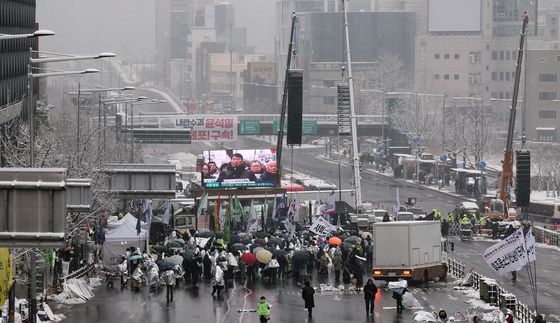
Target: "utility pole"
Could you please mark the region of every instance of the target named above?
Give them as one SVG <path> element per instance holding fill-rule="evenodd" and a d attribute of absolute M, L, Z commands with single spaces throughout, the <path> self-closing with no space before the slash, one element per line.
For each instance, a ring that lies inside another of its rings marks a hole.
<path fill-rule="evenodd" d="M 342 0 L 344 16 L 345 44 L 346 42 L 346 55 L 348 74 L 348 78 L 350 101 L 351 123 L 352 140 L 353 160 L 354 179 L 356 203 L 356 208 L 359 214 L 363 206 L 362 205 L 361 186 L 360 175 L 360 169 L 358 153 L 358 142 L 357 123 L 354 102 L 354 94 L 352 74 L 351 55 L 349 37 L 348 21 L 346 3 L 347 0 Z"/>
<path fill-rule="evenodd" d="M 81 103 L 80 105 L 81 97 L 81 84 L 82 83 L 78 82 L 78 91 L 77 96 L 78 94 L 77 107 L 77 137 L 76 142 L 77 140 L 76 147 L 76 154 L 79 155 L 80 151 L 80 119 L 81 115 L 80 113 Z"/>
<path fill-rule="evenodd" d="M 281 174 L 282 168 L 281 161 L 282 153 L 282 149 L 284 133 L 284 128 L 287 109 L 288 82 L 288 70 L 290 69 L 293 50 L 293 44 L 295 27 L 297 18 L 294 11 L 292 14 L 292 21 L 287 59 L 285 74 L 284 86 L 282 100 L 280 119 L 277 140 L 277 165 Z"/>
<path fill-rule="evenodd" d="M 133 102 L 130 102 L 131 108 L 131 148 L 130 159 L 130 163 L 134 163 L 134 124 L 133 120 L 134 116 L 133 106 Z"/>

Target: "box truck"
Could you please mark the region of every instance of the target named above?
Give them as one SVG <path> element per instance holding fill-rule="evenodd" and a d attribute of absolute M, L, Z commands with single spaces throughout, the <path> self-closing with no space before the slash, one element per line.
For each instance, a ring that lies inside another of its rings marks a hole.
<path fill-rule="evenodd" d="M 372 273 L 375 280 L 396 280 L 401 278 L 413 281 L 429 281 L 437 278 L 444 280 L 447 273 L 447 267 L 442 250 L 440 223 L 432 221 L 405 221 L 401 222 L 387 222 L 375 223 L 373 230 L 374 252 L 373 256 L 374 262 Z"/>

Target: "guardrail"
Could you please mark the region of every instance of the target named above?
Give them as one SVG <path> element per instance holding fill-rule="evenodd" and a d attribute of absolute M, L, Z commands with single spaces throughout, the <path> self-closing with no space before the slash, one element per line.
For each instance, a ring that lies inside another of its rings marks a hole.
<path fill-rule="evenodd" d="M 535 323 L 536 312 L 530 310 L 526 304 L 522 303 L 516 298 L 516 301 L 514 315 L 517 320 L 522 323 Z M 460 262 L 450 258 L 448 258 L 448 267 L 449 273 L 458 278 L 464 278 L 467 273 L 466 268 L 464 264 Z M 481 280 L 486 278 L 474 271 L 471 271 L 471 275 L 472 287 L 476 289 L 476 290 L 480 290 Z M 502 308 L 506 306 L 506 304 L 502 304 L 502 295 L 511 294 L 509 293 L 498 285 L 497 286 L 496 305 L 498 308 Z"/>
<path fill-rule="evenodd" d="M 559 246 L 560 248 L 560 232 L 558 232 L 551 230 L 538 226 L 533 226 L 533 234 L 535 238 L 536 242 L 548 244 L 547 245 Z"/>

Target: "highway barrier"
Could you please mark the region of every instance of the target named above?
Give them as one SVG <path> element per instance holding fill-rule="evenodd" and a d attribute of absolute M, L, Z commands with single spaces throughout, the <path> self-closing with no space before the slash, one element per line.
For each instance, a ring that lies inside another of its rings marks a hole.
<path fill-rule="evenodd" d="M 535 238 L 536 242 L 541 243 L 548 244 L 546 245 L 560 246 L 560 232 L 558 232 L 551 230 L 538 226 L 533 226 L 533 234 Z"/>
<path fill-rule="evenodd" d="M 516 319 L 523 323 L 531 323 L 535 322 L 536 313 L 535 311 L 531 311 L 527 305 L 515 300 L 515 307 L 511 302 L 512 293 L 509 293 L 498 285 L 497 288 L 497 295 L 491 299 L 495 300 L 495 305 L 499 308 L 511 308 Z M 473 270 L 467 272 L 464 264 L 448 257 L 448 266 L 450 274 L 458 278 L 465 278 L 466 275 L 470 273 L 470 280 L 474 289 L 480 291 L 481 286 L 487 278 L 479 274 Z"/>

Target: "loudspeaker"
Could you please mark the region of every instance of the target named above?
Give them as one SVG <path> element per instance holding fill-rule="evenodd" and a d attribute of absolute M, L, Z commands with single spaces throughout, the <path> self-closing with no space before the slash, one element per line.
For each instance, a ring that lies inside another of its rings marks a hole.
<path fill-rule="evenodd" d="M 527 150 L 518 150 L 516 153 L 516 187 L 515 191 L 516 197 L 516 205 L 522 207 L 526 207 L 530 205 L 530 197 L 531 189 L 530 185 L 531 175 L 531 171 L 530 152 Z"/>
<path fill-rule="evenodd" d="M 288 111 L 287 134 L 287 145 L 302 145 L 302 114 L 303 70 L 297 69 L 290 69 L 288 72 L 287 84 L 288 90 Z"/>

